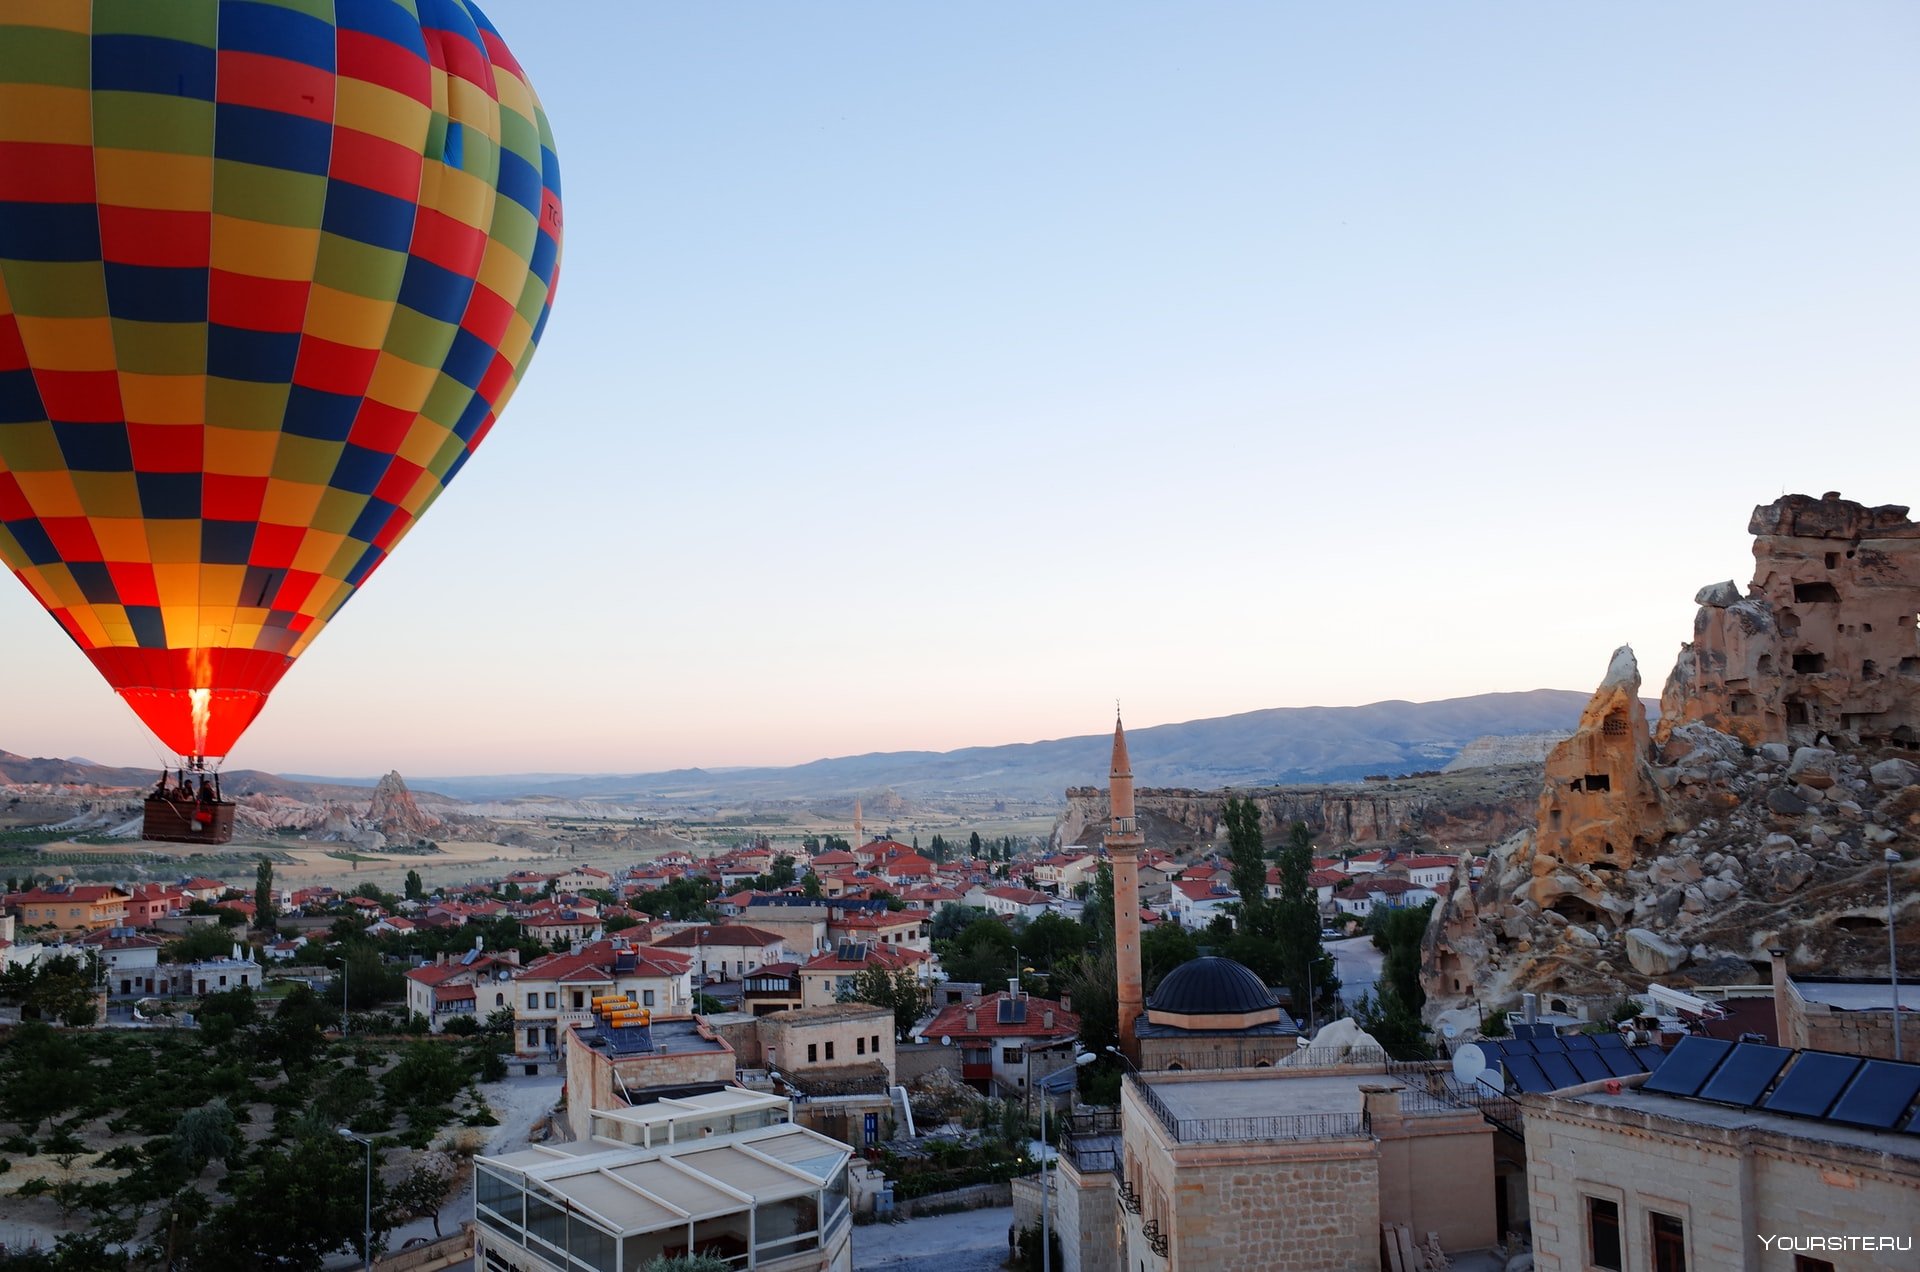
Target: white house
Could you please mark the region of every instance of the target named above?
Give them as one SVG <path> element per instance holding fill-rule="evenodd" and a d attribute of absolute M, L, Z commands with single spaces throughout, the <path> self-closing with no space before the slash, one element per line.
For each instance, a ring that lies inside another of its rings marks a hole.
<path fill-rule="evenodd" d="M 705 981 L 739 980 L 763 966 L 790 960 L 782 936 L 773 932 L 742 924 L 702 925 L 684 930 L 654 943 L 654 948 L 671 950 L 694 959 L 694 971 Z"/>
<path fill-rule="evenodd" d="M 1008 884 L 989 886 L 975 885 L 965 895 L 965 904 L 986 910 L 993 915 L 1014 916 L 1032 919 L 1048 910 L 1050 899 L 1045 893 Z"/>

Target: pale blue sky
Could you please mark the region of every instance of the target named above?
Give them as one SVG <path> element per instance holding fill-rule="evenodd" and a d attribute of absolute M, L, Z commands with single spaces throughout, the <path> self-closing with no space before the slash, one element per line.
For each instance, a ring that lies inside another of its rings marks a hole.
<path fill-rule="evenodd" d="M 539 356 L 501 424 L 430 516 L 293 670 L 230 763 L 303 771 L 440 773 L 792 762 L 829 754 L 1023 740 L 1103 729 L 1117 694 L 1139 725 L 1269 707 L 1593 685 L 1616 643 L 1633 641 L 1656 694 L 1705 582 L 1750 574 L 1747 514 L 1786 489 L 1920 504 L 1920 7 L 1888 4 L 646 4 L 495 0 L 486 7 L 544 98 L 562 156 L 567 232 L 560 293 Z M 16 585 L 0 594 L 0 640 L 26 670 L 0 732 L 0 749 L 138 762 L 152 756 L 136 721 Z"/>

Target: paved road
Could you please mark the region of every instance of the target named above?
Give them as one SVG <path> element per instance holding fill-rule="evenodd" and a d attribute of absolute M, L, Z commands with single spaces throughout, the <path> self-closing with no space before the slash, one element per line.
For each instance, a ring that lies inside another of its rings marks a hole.
<path fill-rule="evenodd" d="M 1373 945 L 1370 937 L 1363 935 L 1337 940 L 1328 940 L 1323 944 L 1335 961 L 1336 973 L 1341 979 L 1341 996 L 1350 1003 L 1364 993 L 1371 993 L 1380 974 L 1385 955 Z"/>
<path fill-rule="evenodd" d="M 1012 1208 L 1007 1206 L 906 1221 L 857 1226 L 852 1230 L 853 1267 L 859 1272 L 871 1269 L 885 1269 L 889 1272 L 999 1272 L 1008 1254 L 1008 1230 L 1012 1222 Z"/>
<path fill-rule="evenodd" d="M 490 1132 L 486 1152 L 493 1155 L 527 1147 L 527 1136 L 533 1124 L 550 1111 L 558 1099 L 564 1078 L 556 1073 L 531 1077 L 516 1074 L 498 1082 L 480 1084 L 482 1093 L 500 1121 Z M 457 1231 L 460 1222 L 473 1216 L 472 1176 L 469 1172 L 462 1191 L 441 1208 L 440 1232 L 447 1234 Z M 396 1228 L 388 1238 L 388 1251 L 398 1251 L 406 1240 L 416 1237 L 434 1238 L 433 1222 L 423 1219 Z M 327 1260 L 326 1268 L 340 1272 L 361 1266 L 358 1258 L 338 1253 Z"/>

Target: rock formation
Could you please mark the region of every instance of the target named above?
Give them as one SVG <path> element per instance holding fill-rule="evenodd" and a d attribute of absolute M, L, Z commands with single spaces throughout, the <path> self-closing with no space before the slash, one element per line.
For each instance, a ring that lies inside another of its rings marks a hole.
<path fill-rule="evenodd" d="M 1659 728 L 1649 737 L 1631 650 L 1618 650 L 1577 731 L 1550 754 L 1536 824 L 1497 848 L 1477 886 L 1462 873 L 1429 926 L 1421 971 L 1430 1015 L 1469 1024 L 1531 989 L 1565 1005 L 1599 1005 L 1651 980 L 1712 985 L 1765 979 L 1766 949 L 1786 945 L 1794 969 L 1837 974 L 1886 974 L 1885 851 L 1920 845 L 1920 767 L 1913 752 L 1920 719 L 1920 529 L 1897 507 L 1866 508 L 1831 494 L 1818 501 L 1796 494 L 1754 511 L 1756 575 L 1746 597 L 1730 582 L 1702 588 L 1694 632 L 1666 685 Z"/>
<path fill-rule="evenodd" d="M 1682 722 L 1701 720 L 1752 745 L 1768 742 L 1814 743 L 1824 734 L 1855 746 L 1891 742 L 1911 747 L 1920 743 L 1920 639 L 1915 630 L 1920 610 L 1920 528 L 1900 505 L 1869 508 L 1831 493 L 1818 500 L 1797 494 L 1756 509 L 1748 529 L 1755 535 L 1756 574 L 1744 598 L 1730 581 L 1701 589 L 1693 639 L 1685 646 L 1662 695 L 1661 743 Z"/>
<path fill-rule="evenodd" d="M 440 820 L 422 813 L 398 771 L 390 771 L 376 786 L 364 823 L 368 827 L 377 830 L 390 841 L 411 842 L 430 838 L 432 833 L 440 827 Z"/>
<path fill-rule="evenodd" d="M 1205 790 L 1150 788 L 1136 791 L 1137 814 L 1150 846 L 1171 850 L 1186 845 L 1211 845 L 1224 840 L 1224 804 L 1230 794 L 1250 799 L 1260 807 L 1263 831 L 1271 839 L 1282 838 L 1295 821 L 1307 823 L 1321 848 L 1422 842 L 1464 848 L 1496 843 L 1531 823 L 1541 769 L 1536 764 L 1481 768 L 1429 777 L 1395 779 L 1382 783 Z M 1109 815 L 1107 791 L 1099 787 L 1068 787 L 1067 806 L 1055 835 L 1060 844 L 1098 845 Z"/>

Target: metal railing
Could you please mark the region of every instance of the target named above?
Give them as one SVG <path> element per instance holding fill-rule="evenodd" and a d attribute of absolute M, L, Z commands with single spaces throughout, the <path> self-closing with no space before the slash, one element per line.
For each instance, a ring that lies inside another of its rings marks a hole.
<path fill-rule="evenodd" d="M 1125 1081 L 1171 1136 L 1179 1143 L 1258 1140 L 1324 1140 L 1365 1138 L 1371 1134 L 1369 1117 L 1365 1112 L 1241 1117 L 1178 1118 L 1149 1084 L 1135 1074 L 1128 1073 Z"/>

